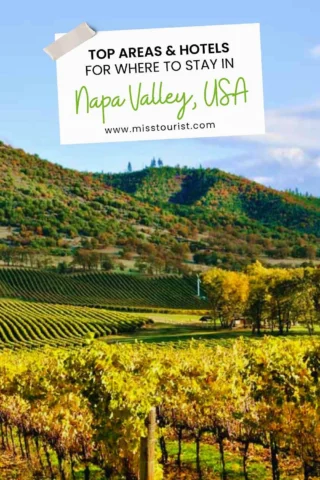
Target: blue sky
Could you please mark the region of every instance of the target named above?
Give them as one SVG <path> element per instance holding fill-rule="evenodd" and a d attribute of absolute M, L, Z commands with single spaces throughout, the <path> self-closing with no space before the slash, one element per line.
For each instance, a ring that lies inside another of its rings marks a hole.
<path fill-rule="evenodd" d="M 130 160 L 135 170 L 147 165 L 153 156 L 162 158 L 165 164 L 216 167 L 251 178 L 276 188 L 297 188 L 320 196 L 320 59 L 320 0 L 281 0 L 257 1 L 251 0 L 216 2 L 201 0 L 187 2 L 182 0 L 155 2 L 125 0 L 116 2 L 92 0 L 87 2 L 57 0 L 42 4 L 35 0 L 6 1 L 1 7 L 0 30 L 0 137 L 5 142 L 70 168 L 95 171 L 124 171 Z M 97 30 L 108 30 L 260 22 L 261 28 L 267 135 L 257 137 L 241 137 L 156 141 L 70 146 L 60 146 L 59 139 L 57 95 L 55 63 L 43 52 L 43 48 L 53 41 L 54 33 L 69 31 L 84 20 Z"/>

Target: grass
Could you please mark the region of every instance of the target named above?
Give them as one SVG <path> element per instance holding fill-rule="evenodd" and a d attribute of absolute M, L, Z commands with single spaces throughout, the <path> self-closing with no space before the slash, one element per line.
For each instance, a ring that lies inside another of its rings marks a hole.
<path fill-rule="evenodd" d="M 215 328 L 213 324 L 200 322 L 200 315 L 170 314 L 138 314 L 143 317 L 152 319 L 154 323 L 144 328 L 137 330 L 134 334 L 114 335 L 105 341 L 109 342 L 118 342 L 131 343 L 137 340 L 149 343 L 155 342 L 157 343 L 174 341 L 172 342 L 184 341 L 194 339 L 202 339 L 206 340 L 216 338 L 222 332 Z M 228 331 L 228 334 L 232 333 L 239 336 L 236 331 L 232 332 Z"/>
<path fill-rule="evenodd" d="M 192 340 L 233 340 L 240 337 L 253 338 L 262 338 L 257 335 L 253 336 L 250 328 L 225 329 L 215 328 L 213 324 L 209 322 L 200 322 L 200 315 L 176 314 L 163 314 L 141 313 L 139 316 L 152 319 L 155 324 L 148 325 L 134 332 L 113 335 L 104 339 L 108 343 L 113 343 L 117 342 L 124 343 L 132 343 L 136 341 L 140 341 L 148 343 L 178 342 Z M 287 335 L 293 338 L 299 338 L 310 335 L 304 327 L 295 327 L 291 329 Z M 315 328 L 315 337 L 320 336 L 320 326 Z M 268 331 L 267 335 L 279 336 L 278 332 L 273 333 Z"/>
<path fill-rule="evenodd" d="M 199 475 L 196 470 L 196 457 L 195 444 L 190 442 L 183 443 L 181 460 L 182 462 L 180 475 L 175 463 L 178 449 L 178 444 L 174 441 L 169 441 L 167 445 L 169 456 L 169 460 L 168 464 L 165 468 L 165 473 L 164 478 L 169 480 L 179 478 L 186 480 L 198 479 Z M 43 479 L 48 478 L 44 471 L 40 472 L 40 468 L 36 469 L 36 478 L 27 461 L 19 458 L 8 452 L 1 452 L 0 459 L 0 479 L 31 480 L 35 478 Z M 214 445 L 202 444 L 200 449 L 202 476 L 202 480 L 221 479 L 221 464 L 217 448 Z M 243 480 L 241 459 L 240 455 L 228 452 L 225 455 L 226 460 L 227 480 Z M 253 458 L 248 464 L 248 471 L 250 480 L 269 480 L 268 472 L 264 463 Z M 106 478 L 100 468 L 90 464 L 90 479 L 95 480 L 102 480 Z M 79 480 L 84 478 L 84 469 L 80 465 L 75 471 L 75 479 Z M 58 464 L 54 455 L 51 460 L 54 470 L 58 470 Z M 66 474 L 69 475 L 69 467 L 65 465 Z M 45 457 L 43 461 L 45 464 Z"/>
<path fill-rule="evenodd" d="M 212 438 L 207 434 L 206 443 L 202 442 L 200 446 L 201 473 L 197 471 L 195 442 L 188 440 L 182 441 L 181 464 L 180 470 L 177 465 L 178 442 L 174 440 L 167 440 L 166 445 L 169 457 L 168 462 L 164 469 L 164 480 L 217 480 L 222 478 L 222 467 L 217 445 L 212 443 Z M 0 480 L 22 480 L 45 479 L 49 478 L 45 458 L 42 454 L 42 461 L 46 469 L 46 473 L 41 469 L 35 449 L 31 443 L 31 451 L 33 459 L 32 469 L 29 463 L 18 455 L 14 456 L 12 452 L 6 451 L 0 451 Z M 249 480 L 272 480 L 269 453 L 261 447 L 250 445 L 247 466 Z M 239 450 L 235 448 L 230 450 L 230 445 L 225 451 L 226 472 L 228 480 L 243 480 L 242 458 Z M 282 472 L 281 480 L 302 480 L 300 463 L 284 458 L 280 458 L 280 464 Z M 105 476 L 100 468 L 90 464 L 90 480 L 104 480 Z M 74 476 L 76 480 L 84 479 L 84 469 L 82 465 L 75 466 Z M 56 456 L 52 452 L 51 463 L 55 471 L 59 468 Z M 71 478 L 70 466 L 67 459 L 64 465 L 67 478 Z"/>
<path fill-rule="evenodd" d="M 219 452 L 217 446 L 203 443 L 200 447 L 200 455 L 202 475 L 201 476 L 202 480 L 211 479 L 220 479 L 222 474 L 222 470 Z M 244 478 L 242 467 L 242 458 L 240 454 L 236 452 L 225 452 L 226 470 L 228 480 L 239 480 Z M 196 447 L 194 442 L 184 442 L 182 445 L 182 454 L 181 456 L 182 470 L 190 470 L 190 475 L 184 478 L 197 478 L 197 476 L 191 474 L 191 470 L 196 471 Z M 253 451 L 248 462 L 248 475 L 251 480 L 269 480 L 271 477 L 266 465 L 260 459 L 255 457 Z M 176 459 L 178 451 L 178 443 L 174 441 L 167 442 L 169 457 L 171 462 Z"/>
<path fill-rule="evenodd" d="M 154 321 L 158 323 L 170 323 L 175 325 L 182 324 L 191 323 L 189 324 L 199 323 L 203 325 L 200 321 L 201 315 L 193 314 L 185 313 L 187 314 L 181 314 L 169 313 L 171 314 L 163 313 L 140 313 L 139 316 L 150 318 Z"/>
<path fill-rule="evenodd" d="M 117 342 L 126 343 L 132 343 L 136 341 L 141 341 L 149 343 L 175 342 L 193 340 L 217 340 L 228 339 L 230 340 L 245 336 L 246 337 L 252 337 L 251 331 L 250 329 L 229 330 L 217 330 L 212 325 L 192 324 L 175 324 L 172 322 L 164 323 L 160 322 L 156 322 L 152 325 L 149 325 L 133 333 L 114 335 L 105 338 L 106 343 L 113 343 Z"/>
<path fill-rule="evenodd" d="M 315 265 L 319 265 L 320 261 L 320 259 L 297 258 L 289 257 L 284 258 L 280 259 L 275 259 L 264 256 L 263 256 L 259 258 L 261 259 L 260 260 L 272 266 L 276 266 L 280 264 L 286 265 L 290 265 L 299 266 L 307 262 L 311 262 Z"/>

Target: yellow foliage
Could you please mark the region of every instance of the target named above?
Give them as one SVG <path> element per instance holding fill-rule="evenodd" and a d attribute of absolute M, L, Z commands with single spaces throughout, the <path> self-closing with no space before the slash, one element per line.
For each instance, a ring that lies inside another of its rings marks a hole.
<path fill-rule="evenodd" d="M 213 268 L 207 272 L 202 276 L 203 283 L 214 310 L 215 314 L 219 317 L 223 325 L 227 326 L 235 316 L 239 315 L 244 310 L 249 294 L 249 281 L 247 276 L 245 273 L 239 272 L 228 271 L 217 268 Z"/>

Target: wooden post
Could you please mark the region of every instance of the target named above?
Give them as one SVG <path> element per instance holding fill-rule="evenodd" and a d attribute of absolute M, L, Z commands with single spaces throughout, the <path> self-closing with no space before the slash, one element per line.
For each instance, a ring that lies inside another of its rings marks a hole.
<path fill-rule="evenodd" d="M 146 420 L 147 432 L 147 437 L 141 437 L 140 442 L 140 480 L 154 480 L 155 476 L 155 461 L 156 427 L 156 409 L 154 406 L 150 411 L 148 416 Z"/>
<path fill-rule="evenodd" d="M 148 457 L 147 438 L 145 437 L 141 437 L 140 440 L 140 471 L 139 480 L 147 480 L 148 468 Z"/>

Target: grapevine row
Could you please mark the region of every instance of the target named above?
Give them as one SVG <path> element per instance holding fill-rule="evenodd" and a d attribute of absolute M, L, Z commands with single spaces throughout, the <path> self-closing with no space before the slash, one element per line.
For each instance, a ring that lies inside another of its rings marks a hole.
<path fill-rule="evenodd" d="M 199 310 L 208 308 L 207 302 L 198 298 L 195 279 L 186 277 L 148 277 L 109 273 L 89 273 L 66 275 L 42 271 L 22 269 L 0 269 L 0 297 L 19 298 L 26 300 L 49 303 L 112 307 L 139 307 Z"/>
<path fill-rule="evenodd" d="M 30 302 L 15 300 L 0 300 L 0 347 L 31 348 L 47 345 L 56 346 L 72 346 L 83 345 L 85 337 L 90 336 L 100 337 L 121 332 L 131 331 L 140 327 L 145 323 L 145 319 L 135 315 L 99 309 L 68 305 L 60 305 Z"/>
<path fill-rule="evenodd" d="M 158 425 L 158 446 L 156 480 L 161 480 L 168 468 L 168 441 L 176 440 L 179 445 L 176 461 L 181 474 L 183 467 L 181 456 L 184 442 L 194 441 L 196 445 L 198 474 L 201 479 L 201 446 L 203 442 L 215 443 L 220 454 L 223 479 L 228 478 L 225 466 L 225 452 L 229 445 L 242 456 L 243 475 L 247 480 L 250 461 L 249 454 L 251 447 L 266 451 L 262 458 L 270 459 L 273 480 L 284 478 L 318 478 L 320 471 L 320 413 L 319 408 L 320 386 L 320 342 L 315 340 L 266 339 L 254 341 L 237 340 L 230 346 L 211 346 L 198 342 L 192 342 L 182 348 L 136 345 L 106 345 L 99 342 L 81 350 L 51 349 L 35 352 L 0 352 L 0 445 L 29 461 L 31 465 L 41 464 L 48 478 L 74 478 L 76 466 L 82 467 L 84 479 L 89 480 L 91 465 L 99 466 L 106 479 L 138 479 L 140 437 L 146 435 L 145 420 L 151 408 L 156 406 Z"/>

